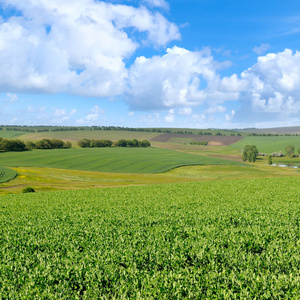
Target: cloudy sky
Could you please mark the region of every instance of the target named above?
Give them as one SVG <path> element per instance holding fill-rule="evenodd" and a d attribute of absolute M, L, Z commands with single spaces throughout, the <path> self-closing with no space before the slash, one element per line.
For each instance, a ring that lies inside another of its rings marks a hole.
<path fill-rule="evenodd" d="M 11 125 L 82 125 L 144 127 L 231 128 L 293 126 L 300 125 L 300 11 L 299 0 L 244 1 L 240 0 L 106 0 L 0 0 L 0 124 Z"/>

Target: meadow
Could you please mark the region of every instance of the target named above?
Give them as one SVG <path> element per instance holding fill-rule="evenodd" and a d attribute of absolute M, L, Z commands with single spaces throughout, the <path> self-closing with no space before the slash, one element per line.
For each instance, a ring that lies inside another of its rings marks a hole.
<path fill-rule="evenodd" d="M 300 289 L 300 230 L 299 226 L 300 200 L 299 191 L 300 177 L 288 178 L 219 181 L 117 188 L 111 188 L 12 195 L 2 196 L 0 200 L 0 237 L 0 294 L 3 299 L 171 299 L 297 299 Z"/>

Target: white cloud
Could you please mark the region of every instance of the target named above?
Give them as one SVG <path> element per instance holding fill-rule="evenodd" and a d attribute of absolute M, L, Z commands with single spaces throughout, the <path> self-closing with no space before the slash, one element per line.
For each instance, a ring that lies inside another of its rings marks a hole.
<path fill-rule="evenodd" d="M 226 111 L 226 107 L 225 107 L 221 105 L 216 105 L 216 104 L 208 108 L 203 111 L 204 114 L 209 114 L 222 113 Z"/>
<path fill-rule="evenodd" d="M 164 0 L 144 0 L 142 1 L 152 7 L 158 7 L 162 8 L 167 9 L 169 8 L 169 4 Z"/>
<path fill-rule="evenodd" d="M 226 114 L 225 116 L 225 120 L 228 122 L 230 122 L 234 116 L 235 115 L 235 111 L 233 109 L 230 114 Z"/>
<path fill-rule="evenodd" d="M 162 56 L 154 56 L 151 58 L 139 57 L 131 67 L 129 71 L 127 97 L 129 105 L 136 109 L 165 108 L 179 106 L 195 106 L 206 102 L 221 103 L 226 100 L 237 100 L 239 96 L 239 89 L 244 86 L 243 80 L 239 79 L 235 76 L 221 79 L 217 70 L 229 63 L 221 64 L 215 61 L 209 49 L 194 52 L 174 46 L 168 49 L 166 54 Z"/>
<path fill-rule="evenodd" d="M 192 108 L 190 107 L 186 107 L 179 109 L 178 114 L 181 115 L 190 115 L 192 112 Z"/>
<path fill-rule="evenodd" d="M 255 46 L 253 49 L 253 50 L 256 54 L 261 55 L 265 53 L 270 47 L 271 46 L 267 43 L 263 44 L 259 45 L 261 46 Z"/>
<path fill-rule="evenodd" d="M 71 116 L 75 114 L 77 110 L 75 109 L 73 109 L 69 112 L 67 112 L 67 110 L 63 108 L 53 108 L 53 117 L 50 122 L 52 123 L 59 124 L 69 120 Z M 43 112 L 44 108 L 41 108 L 41 112 Z"/>
<path fill-rule="evenodd" d="M 81 119 L 76 120 L 76 123 L 82 125 L 91 125 L 93 122 L 98 120 L 100 115 L 104 114 L 105 112 L 106 111 L 97 105 L 95 105 L 90 111 L 90 113 L 83 118 Z"/>
<path fill-rule="evenodd" d="M 4 101 L 8 103 L 13 103 L 17 101 L 18 100 L 18 96 L 15 94 L 7 93 L 6 95 L 7 99 Z"/>
<path fill-rule="evenodd" d="M 262 112 L 275 113 L 279 113 L 286 116 L 288 114 L 294 114 L 300 112 L 300 101 L 299 97 L 300 91 L 300 54 L 297 50 L 294 54 L 292 50 L 287 49 L 282 52 L 276 53 L 271 53 L 264 56 L 258 57 L 256 64 L 241 74 L 242 80 L 248 81 L 248 89 L 244 94 L 245 99 L 251 101 L 253 108 Z"/>
<path fill-rule="evenodd" d="M 170 114 L 166 116 L 165 115 L 164 120 L 165 122 L 170 123 L 174 122 L 175 118 L 175 115 L 171 114 Z"/>
<path fill-rule="evenodd" d="M 137 34 L 143 33 L 143 39 L 140 43 L 147 43 L 159 47 L 165 45 L 169 42 L 180 37 L 178 27 L 169 21 L 158 12 L 153 12 L 144 7 L 136 7 L 125 5 L 113 5 L 103 1 L 87 0 L 67 0 L 29 1 L 7 0 L 6 4 L 15 7 L 23 15 L 10 18 L 6 21 L 0 23 L 0 59 L 1 63 L 0 78 L 0 90 L 4 91 L 8 89 L 15 92 L 30 92 L 55 93 L 60 92 L 80 95 L 101 97 L 121 95 L 124 89 L 124 80 L 127 76 L 127 71 L 123 60 L 131 56 L 139 46 Z M 127 28 L 133 28 L 134 36 L 126 33 Z"/>

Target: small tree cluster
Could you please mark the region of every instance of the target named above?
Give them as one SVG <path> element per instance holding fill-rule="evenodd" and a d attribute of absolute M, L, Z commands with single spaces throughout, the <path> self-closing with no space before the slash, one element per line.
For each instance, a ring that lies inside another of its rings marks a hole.
<path fill-rule="evenodd" d="M 291 145 L 289 145 L 285 147 L 285 151 L 288 156 L 291 157 L 292 157 L 293 153 L 294 155 L 295 147 Z"/>
<path fill-rule="evenodd" d="M 243 161 L 254 162 L 255 162 L 258 155 L 258 150 L 256 146 L 254 145 L 246 145 L 243 150 Z"/>
<path fill-rule="evenodd" d="M 44 139 L 34 142 L 27 142 L 26 144 L 28 149 L 61 149 L 72 148 L 72 146 L 71 142 L 65 142 L 59 139 Z"/>
<path fill-rule="evenodd" d="M 140 141 L 136 139 L 130 140 L 121 139 L 114 143 L 115 146 L 120 147 L 147 147 L 151 146 L 150 142 L 148 140 L 144 140 Z"/>
<path fill-rule="evenodd" d="M 5 151 L 24 151 L 28 150 L 26 144 L 23 142 L 17 139 L 6 139 L 0 138 L 0 150 Z"/>
<path fill-rule="evenodd" d="M 109 140 L 102 140 L 88 139 L 84 138 L 78 142 L 78 145 L 83 148 L 89 148 L 98 147 L 96 148 L 105 147 L 111 147 L 113 143 Z"/>

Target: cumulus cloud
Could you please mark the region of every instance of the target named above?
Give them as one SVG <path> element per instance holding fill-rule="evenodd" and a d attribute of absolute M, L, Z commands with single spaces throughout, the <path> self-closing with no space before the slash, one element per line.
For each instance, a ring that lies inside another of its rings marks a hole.
<path fill-rule="evenodd" d="M 265 56 L 258 57 L 256 64 L 241 74 L 242 80 L 248 81 L 248 91 L 244 93 L 245 99 L 251 101 L 253 108 L 258 111 L 272 113 L 280 113 L 284 115 L 289 114 L 294 114 L 300 112 L 300 101 L 299 97 L 300 91 L 300 54 L 297 50 L 294 54 L 292 50 L 287 49 L 282 52 L 276 53 L 270 53 Z"/>
<path fill-rule="evenodd" d="M 242 85 L 242 79 L 237 84 L 235 77 L 221 79 L 217 71 L 224 66 L 216 61 L 215 61 L 209 49 L 194 52 L 175 46 L 167 49 L 167 53 L 162 56 L 155 56 L 151 58 L 138 57 L 129 70 L 127 97 L 130 106 L 137 109 L 158 108 L 164 108 L 178 106 L 189 106 L 198 105 L 205 102 L 222 102 L 226 100 L 236 100 L 240 94 L 236 90 L 238 85 Z"/>
<path fill-rule="evenodd" d="M 123 59 L 129 58 L 142 43 L 147 43 L 158 47 L 166 45 L 170 41 L 180 38 L 178 27 L 169 21 L 157 11 L 152 11 L 144 7 L 135 7 L 127 5 L 114 5 L 103 1 L 87 0 L 75 0 L 71 2 L 67 0 L 29 1 L 5 0 L 5 6 L 12 7 L 21 13 L 0 22 L 0 90 L 5 91 L 10 90 L 16 92 L 35 92 L 52 93 L 65 92 L 79 95 L 103 97 L 121 95 L 124 89 L 124 80 L 127 76 L 127 70 Z M 133 36 L 126 32 L 128 28 L 133 29 Z M 142 40 L 139 40 L 139 34 L 142 34 Z"/>

